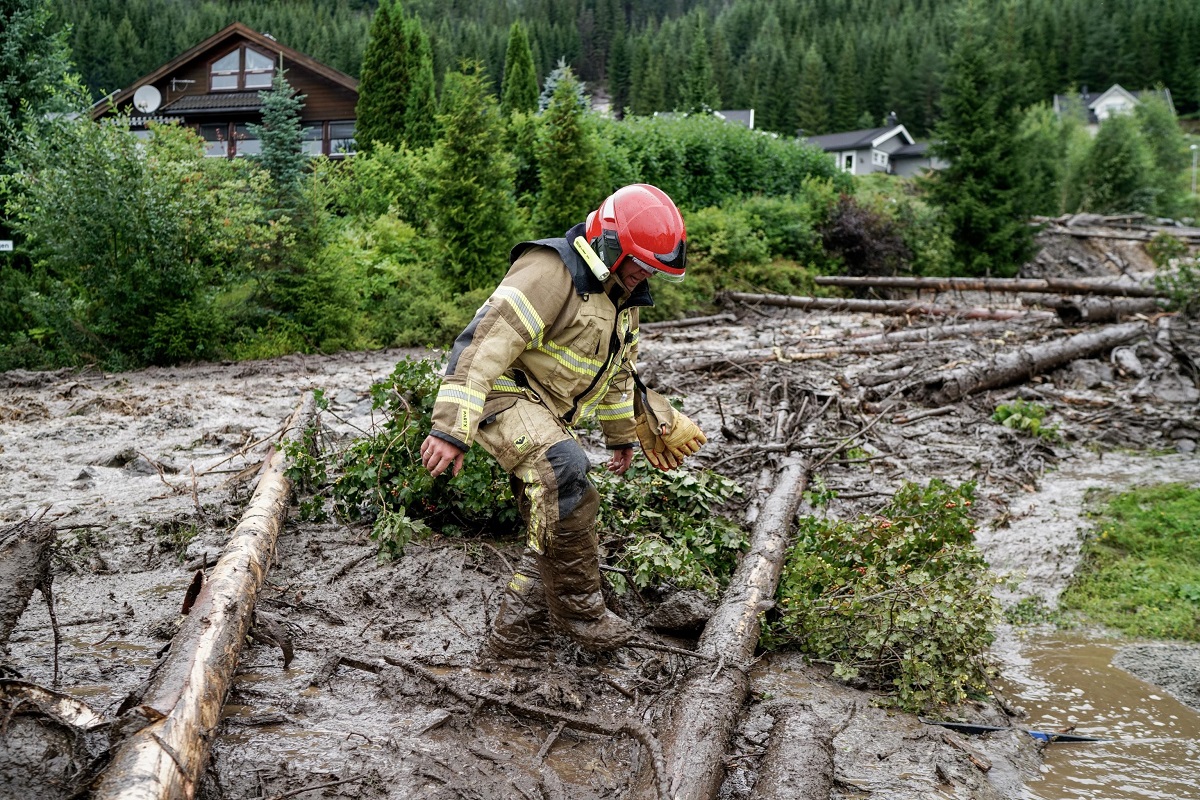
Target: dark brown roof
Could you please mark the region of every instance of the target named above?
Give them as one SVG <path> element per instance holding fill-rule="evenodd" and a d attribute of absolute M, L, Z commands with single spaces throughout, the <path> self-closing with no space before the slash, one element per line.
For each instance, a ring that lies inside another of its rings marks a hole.
<path fill-rule="evenodd" d="M 353 92 L 358 92 L 358 81 L 351 77 L 250 28 L 239 22 L 235 22 L 148 74 L 143 76 L 127 87 L 96 103 L 89 112 L 94 119 L 130 100 L 139 87 L 157 82 L 208 49 L 226 40 L 240 38 L 253 43 L 260 49 L 277 54 L 281 54 L 288 60 L 296 63 Z"/>
<path fill-rule="evenodd" d="M 186 95 L 164 106 L 160 112 L 167 114 L 179 114 L 202 113 L 206 111 L 220 112 L 241 111 L 258 111 L 262 105 L 258 90 L 246 92 L 229 92 L 198 95 Z"/>

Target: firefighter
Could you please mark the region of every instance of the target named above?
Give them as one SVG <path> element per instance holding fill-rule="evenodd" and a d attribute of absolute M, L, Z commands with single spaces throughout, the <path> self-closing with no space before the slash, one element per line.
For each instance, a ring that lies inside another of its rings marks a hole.
<path fill-rule="evenodd" d="M 511 658 L 543 643 L 552 628 L 564 633 L 591 652 L 619 648 L 634 635 L 630 624 L 606 608 L 602 597 L 596 519 L 600 496 L 587 477 L 589 461 L 572 428 L 586 418 L 596 416 L 611 454 L 606 467 L 619 476 L 630 467 L 636 442 L 654 467 L 671 470 L 707 441 L 698 426 L 641 383 L 634 370 L 638 343 L 638 309 L 652 304 L 648 280 L 682 281 L 685 273 L 686 233 L 682 216 L 668 196 L 653 185 L 637 184 L 620 188 L 563 237 L 518 244 L 511 252 L 509 272 L 454 343 L 434 408 L 432 432 L 421 447 L 422 463 L 435 477 L 449 470 L 457 476 L 469 446 L 478 442 L 508 472 L 528 534 L 527 547 L 508 585 L 483 654 Z"/>

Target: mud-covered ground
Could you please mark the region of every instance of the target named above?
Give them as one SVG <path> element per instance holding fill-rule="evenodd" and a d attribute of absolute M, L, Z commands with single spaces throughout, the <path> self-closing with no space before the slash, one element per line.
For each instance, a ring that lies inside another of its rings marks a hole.
<path fill-rule="evenodd" d="M 1087 358 L 1014 388 L 979 394 L 933 412 L 914 388 L 924 376 L 1065 332 L 1061 323 L 1044 317 L 987 324 L 947 340 L 933 337 L 948 321 L 736 307 L 736 322 L 643 332 L 643 368 L 653 385 L 679 396 L 711 438 L 698 462 L 743 479 L 751 518 L 785 449 L 807 454 L 823 487 L 838 494 L 823 512 L 841 516 L 872 512 L 906 480 L 978 480 L 981 543 L 993 564 L 1021 581 L 1005 602 L 1036 594 L 1053 602 L 1077 560 L 1082 499 L 1062 491 L 1039 493 L 1046 471 L 1078 459 L 1101 478 L 1132 450 L 1156 461 L 1154 480 L 1196 480 L 1198 331 L 1172 318 L 1148 321 L 1147 333 L 1125 347 L 1136 359 Z M 631 740 L 571 731 L 492 708 L 467 705 L 383 658 L 418 660 L 450 685 L 604 720 L 631 718 L 652 724 L 673 686 L 693 663 L 678 656 L 630 648 L 600 659 L 579 652 L 564 640 L 529 664 L 482 670 L 473 658 L 516 556 L 518 536 L 492 541 L 433 538 L 411 546 L 399 561 L 381 562 L 362 528 L 290 521 L 258 608 L 292 633 L 296 656 L 284 670 L 280 650 L 256 642 L 247 646 L 200 794 L 210 798 L 282 797 L 308 786 L 329 786 L 301 797 L 626 798 L 643 749 Z M 57 527 L 53 598 L 62 637 L 57 666 L 62 690 L 109 714 L 143 681 L 178 622 L 181 599 L 195 571 L 213 563 L 246 502 L 248 479 L 304 390 L 320 386 L 333 403 L 322 422 L 341 437 L 372 424 L 367 389 L 410 352 L 389 351 L 147 370 L 114 375 L 93 371 L 0 374 L 0 528 L 36 517 Z M 754 668 L 754 695 L 729 760 L 724 798 L 750 797 L 771 727 L 771 703 L 783 698 L 804 704 L 833 732 L 836 798 L 1012 798 L 1039 769 L 1033 739 L 1015 732 L 971 739 L 968 747 L 993 764 L 986 773 L 941 729 L 875 707 L 872 695 L 842 686 L 794 654 L 764 656 Z M 7 665 L 44 687 L 54 683 L 54 646 L 47 606 L 35 598 L 13 635 Z M 1045 405 L 1063 437 L 1058 443 L 1031 438 L 990 421 L 995 406 L 1020 397 Z M 883 352 L 843 352 L 872 335 L 926 326 L 931 335 Z M 1190 649 L 1157 647 L 1152 681 L 1197 658 Z M 763 348 L 829 354 L 811 359 L 740 362 L 737 355 Z M 1010 724 L 996 704 L 955 710 L 978 723 Z M 632 597 L 619 601 L 621 613 L 639 621 L 651 610 Z M 965 305 L 1014 303 L 1015 297 L 942 297 Z M 678 370 L 705 355 L 731 357 L 728 362 Z M 1041 513 L 1059 524 L 1021 527 Z"/>

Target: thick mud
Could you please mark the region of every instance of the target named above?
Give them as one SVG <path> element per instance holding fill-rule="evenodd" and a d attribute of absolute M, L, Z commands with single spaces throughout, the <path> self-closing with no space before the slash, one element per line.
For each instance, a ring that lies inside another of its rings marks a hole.
<path fill-rule="evenodd" d="M 437 797 L 624 798 L 646 753 L 632 739 L 578 732 L 521 716 L 512 704 L 524 703 L 599 720 L 652 721 L 690 662 L 681 656 L 632 648 L 597 659 L 560 640 L 527 662 L 482 668 L 474 656 L 517 554 L 518 536 L 492 541 L 434 538 L 411 545 L 400 560 L 381 562 L 362 528 L 292 521 L 283 536 L 259 608 L 292 635 L 296 655 L 285 670 L 281 651 L 255 642 L 246 648 L 200 793 L 205 798 L 273 797 L 323 785 L 331 796 L 382 798 Z M 877 510 L 905 480 L 978 481 L 981 541 L 994 565 L 1023 581 L 1009 600 L 1037 594 L 1052 602 L 1073 567 L 1087 486 L 1113 484 L 1135 468 L 1160 481 L 1196 475 L 1195 387 L 1185 369 L 1160 354 L 1151 338 L 1130 345 L 1147 367 L 1139 377 L 1103 361 L 1080 362 L 1019 388 L 987 393 L 930 416 L 905 393 L 903 380 L 1062 331 L 1051 321 L 996 325 L 964 339 L 920 341 L 888 353 L 673 370 L 675 357 L 740 354 L 755 348 L 828 350 L 901 323 L 864 316 L 743 309 L 738 322 L 699 329 L 646 331 L 642 350 L 651 383 L 678 395 L 711 437 L 699 463 L 741 477 L 748 489 L 747 517 L 770 488 L 771 465 L 785 447 L 763 448 L 771 440 L 809 454 L 828 503 L 821 513 L 849 515 Z M 54 571 L 61 689 L 109 715 L 143 681 L 179 622 L 181 599 L 196 570 L 214 563 L 246 500 L 248 477 L 306 388 L 323 388 L 336 414 L 322 417 L 334 437 L 371 426 L 367 388 L 408 353 L 393 351 L 105 374 L 96 371 L 0 375 L 0 526 L 35 518 L 58 529 Z M 1041 755 L 1033 739 L 1015 731 L 968 739 L 876 707 L 874 695 L 845 687 L 793 654 L 762 657 L 753 672 L 754 694 L 737 735 L 723 798 L 752 798 L 774 721 L 772 702 L 803 703 L 806 721 L 829 730 L 835 798 L 1019 798 L 1038 778 Z M 54 683 L 54 638 L 47 606 L 35 599 L 14 631 L 4 664 L 47 687 Z M 1022 396 L 1046 405 L 1063 438 L 1055 443 L 1029 437 L 990 421 L 995 406 Z M 947 712 L 983 724 L 1011 724 L 996 704 L 980 704 Z M 632 596 L 612 601 L 636 622 L 655 610 Z M 1012 636 L 998 644 L 1007 668 L 1017 669 L 1022 645 Z M 432 668 L 442 687 L 387 658 Z M 1177 346 L 1195 351 L 1193 330 L 1171 328 Z M 1113 449 L 1149 448 L 1176 455 L 1135 457 Z M 468 704 L 455 693 L 493 700 Z"/>

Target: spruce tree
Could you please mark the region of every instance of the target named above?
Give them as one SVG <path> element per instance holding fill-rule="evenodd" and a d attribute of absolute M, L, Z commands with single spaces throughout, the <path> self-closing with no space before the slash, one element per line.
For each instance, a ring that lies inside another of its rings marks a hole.
<path fill-rule="evenodd" d="M 437 126 L 436 120 L 437 108 L 432 51 L 429 37 L 419 19 L 414 18 L 407 21 L 406 28 L 412 60 L 411 80 L 404 115 L 404 137 L 411 148 L 429 147 L 435 142 Z"/>
<path fill-rule="evenodd" d="M 537 110 L 539 94 L 531 47 L 524 26 L 517 20 L 510 29 L 505 60 L 501 94 L 501 112 L 506 118 L 516 111 L 531 113 Z"/>
<path fill-rule="evenodd" d="M 720 101 L 713 78 L 713 70 L 710 55 L 705 12 L 694 13 L 692 36 L 686 68 L 680 81 L 679 110 L 691 113 L 697 113 L 713 109 L 719 105 Z"/>
<path fill-rule="evenodd" d="M 839 131 L 848 131 L 856 129 L 863 107 L 859 65 L 854 41 L 847 36 L 839 56 L 835 82 L 832 126 Z"/>
<path fill-rule="evenodd" d="M 399 147 L 403 144 L 410 85 L 412 80 L 412 63 L 410 55 L 410 40 L 405 29 L 403 14 L 398 0 L 380 0 L 370 31 L 370 38 L 363 56 L 363 63 L 356 114 L 356 139 L 359 149 L 369 152 L 376 142 Z"/>
<path fill-rule="evenodd" d="M 966 275 L 1012 276 L 1032 249 L 1032 234 L 1022 215 L 1020 166 L 1014 152 L 1016 137 L 1016 110 L 1000 104 L 1007 89 L 998 85 L 994 53 L 990 45 L 986 18 L 976 2 L 972 2 L 961 11 L 943 95 L 943 118 L 935 129 L 933 153 L 950 163 L 931 177 L 930 196 L 935 204 L 940 205 L 950 228 L 956 260 Z"/>
<path fill-rule="evenodd" d="M 433 148 L 431 162 L 430 200 L 434 224 L 446 255 L 444 263 L 452 285 L 458 291 L 484 288 L 497 282 L 507 267 L 506 255 L 515 242 L 517 209 L 512 191 L 514 172 L 510 156 L 504 149 L 503 126 L 498 104 L 488 88 L 480 63 L 466 65 L 465 71 L 448 74 L 444 82 L 442 108 L 438 121 L 441 137 Z"/>
<path fill-rule="evenodd" d="M 618 31 L 612 43 L 607 64 L 608 68 L 608 83 L 613 115 L 619 119 L 623 118 L 626 110 L 631 106 L 632 61 L 631 40 L 624 31 Z"/>
<path fill-rule="evenodd" d="M 602 178 L 603 171 L 596 134 L 589 123 L 588 112 L 578 104 L 577 99 L 581 89 L 569 67 L 558 79 L 554 94 L 543 116 L 541 129 L 536 148 L 540 187 L 534 222 L 537 230 L 545 235 L 558 236 L 585 217 L 603 198 L 606 182 Z"/>
<path fill-rule="evenodd" d="M 825 133 L 828 129 L 829 112 L 826 90 L 828 76 L 823 58 L 814 43 L 807 48 L 802 61 L 797 96 L 797 122 L 804 135 L 811 136 Z"/>
<path fill-rule="evenodd" d="M 303 151 L 304 134 L 300 120 L 304 96 L 296 94 L 288 82 L 282 69 L 276 69 L 270 90 L 258 93 L 262 103 L 262 124 L 248 124 L 249 131 L 260 141 L 261 151 L 255 160 L 269 173 L 275 196 L 274 200 L 277 208 L 292 209 L 296 207 L 300 195 L 307 158 Z"/>

